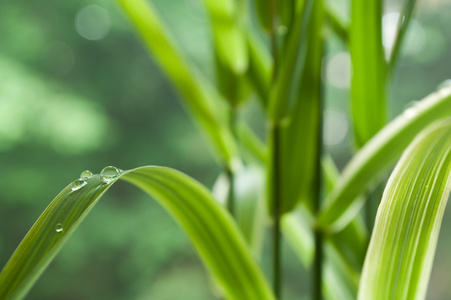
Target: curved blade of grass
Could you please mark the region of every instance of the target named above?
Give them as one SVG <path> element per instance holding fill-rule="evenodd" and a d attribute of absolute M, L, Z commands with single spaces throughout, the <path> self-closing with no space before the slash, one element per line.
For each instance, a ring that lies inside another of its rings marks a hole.
<path fill-rule="evenodd" d="M 430 127 L 417 137 L 404 153 L 391 176 L 385 189 L 382 201 L 377 213 L 376 222 L 365 262 L 361 280 L 358 299 L 366 300 L 377 299 L 424 299 L 431 271 L 442 218 L 451 189 L 451 118 Z"/>
<path fill-rule="evenodd" d="M 389 67 L 389 71 L 393 72 L 397 60 L 399 56 L 400 52 L 411 18 L 415 7 L 416 0 L 406 0 L 406 2 L 402 13 L 399 17 L 397 29 L 397 33 L 395 41 L 390 55 L 388 67 Z"/>
<path fill-rule="evenodd" d="M 324 204 L 318 218 L 318 226 L 322 227 L 326 230 L 335 231 L 339 230 L 345 226 L 353 219 L 364 203 L 364 198 L 357 198 L 372 182 L 380 177 L 396 160 L 417 134 L 433 122 L 445 117 L 451 115 L 451 88 L 445 87 L 422 100 L 413 107 L 409 108 L 401 115 L 394 120 L 382 130 L 357 153 L 345 168 L 338 182 Z"/>
<path fill-rule="evenodd" d="M 72 191 L 70 184 L 50 204 L 27 234 L 12 256 L 0 275 L 0 299 L 18 299 L 22 298 L 53 258 L 71 234 L 108 188 L 119 178 L 136 185 L 159 201 L 178 222 L 191 239 L 205 265 L 229 299 L 274 299 L 269 287 L 257 265 L 253 259 L 238 228 L 226 211 L 222 208 L 205 188 L 194 180 L 177 171 L 161 167 L 147 166 L 124 172 L 109 184 L 105 184 L 97 174 L 88 179 L 86 185 L 77 191 Z M 58 231 L 61 224 L 62 230 Z"/>
<path fill-rule="evenodd" d="M 204 129 L 208 137 L 224 161 L 230 164 L 237 153 L 236 146 L 234 142 L 233 136 L 228 128 L 229 120 L 229 108 L 226 102 L 212 86 L 194 70 L 194 69 L 186 60 L 178 49 L 170 34 L 161 21 L 150 2 L 143 0 L 118 0 L 124 11 L 130 19 L 135 28 L 141 36 L 147 47 L 153 54 L 156 58 L 156 60 L 185 98 L 185 103 L 189 109 L 194 115 L 196 121 L 200 123 L 202 129 Z"/>
<path fill-rule="evenodd" d="M 328 24 L 338 37 L 340 37 L 343 42 L 348 45 L 349 43 L 349 21 L 346 16 L 343 15 L 336 6 L 336 1 L 325 1 L 325 7 L 326 15 L 328 20 Z"/>
<path fill-rule="evenodd" d="M 359 149 L 368 141 L 385 125 L 386 119 L 385 87 L 386 67 L 382 42 L 382 28 L 381 24 L 382 14 L 382 0 L 352 0 L 351 26 L 349 31 L 350 45 L 350 49 L 352 64 L 352 81 L 351 90 L 352 114 L 353 118 L 355 142 Z"/>

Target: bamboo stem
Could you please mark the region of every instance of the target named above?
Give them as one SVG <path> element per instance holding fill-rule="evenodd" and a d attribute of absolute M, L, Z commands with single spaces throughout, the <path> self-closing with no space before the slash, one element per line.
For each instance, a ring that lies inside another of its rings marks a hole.
<path fill-rule="evenodd" d="M 273 246 L 273 288 L 276 299 L 280 299 L 281 295 L 281 252 L 280 219 L 281 208 L 280 205 L 280 158 L 279 150 L 280 144 L 280 129 L 279 125 L 274 125 L 271 132 L 274 145 L 272 161 L 273 165 L 272 169 L 273 171 L 273 184 L 272 188 L 273 194 L 272 193 L 273 203 Z"/>

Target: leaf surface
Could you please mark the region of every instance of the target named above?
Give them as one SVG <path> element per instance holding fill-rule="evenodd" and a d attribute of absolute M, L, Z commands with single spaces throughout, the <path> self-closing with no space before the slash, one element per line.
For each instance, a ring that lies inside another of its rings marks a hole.
<path fill-rule="evenodd" d="M 327 230 L 336 231 L 344 227 L 353 219 L 364 203 L 364 199 L 358 196 L 362 193 L 390 167 L 419 132 L 435 121 L 451 115 L 451 88 L 445 87 L 430 95 L 405 111 L 382 130 L 355 155 L 345 168 L 340 178 L 324 204 L 318 219 L 318 225 L 323 227 Z"/>
<path fill-rule="evenodd" d="M 187 107 L 206 134 L 217 153 L 221 155 L 222 160 L 231 165 L 233 159 L 237 154 L 237 149 L 232 134 L 228 128 L 229 120 L 229 107 L 226 102 L 220 95 L 218 91 L 190 65 L 179 50 L 175 42 L 150 2 L 143 0 L 118 0 L 125 12 L 140 35 L 148 49 L 155 56 L 157 61 L 173 83 L 184 97 L 184 103 Z"/>
<path fill-rule="evenodd" d="M 402 156 L 388 182 L 377 214 L 376 221 L 365 262 L 361 279 L 358 299 L 366 300 L 379 299 L 424 299 L 428 284 L 442 219 L 451 188 L 451 119 L 431 126 L 415 139 Z"/>
<path fill-rule="evenodd" d="M 74 230 L 109 187 L 120 178 L 134 184 L 156 199 L 178 222 L 190 238 L 203 262 L 221 288 L 228 299 L 274 299 L 268 284 L 253 258 L 239 230 L 227 212 L 222 208 L 205 188 L 196 181 L 181 173 L 171 169 L 161 167 L 147 166 L 124 172 L 107 185 L 97 174 L 86 180 L 86 185 L 76 191 L 72 191 L 72 184 L 65 188 L 50 204 L 27 234 L 14 253 L 0 275 L 0 299 L 22 299 Z"/>
<path fill-rule="evenodd" d="M 351 9 L 351 25 L 349 32 L 352 67 L 351 101 L 352 105 L 352 117 L 354 124 L 354 132 L 356 146 L 360 148 L 369 140 L 385 125 L 386 119 L 385 87 L 386 75 L 386 66 L 382 42 L 382 0 L 352 0 Z"/>

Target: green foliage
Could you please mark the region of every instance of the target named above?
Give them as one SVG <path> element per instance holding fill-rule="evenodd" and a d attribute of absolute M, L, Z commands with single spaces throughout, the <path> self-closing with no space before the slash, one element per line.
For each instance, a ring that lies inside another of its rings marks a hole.
<path fill-rule="evenodd" d="M 230 217 L 205 188 L 185 175 L 167 168 L 155 167 L 144 167 L 120 173 L 113 167 L 109 178 L 105 174 L 106 167 L 100 175 L 87 176 L 82 173 L 81 178 L 75 181 L 63 190 L 52 202 L 37 221 L 18 248 L 0 275 L 0 298 L 5 299 L 21 299 L 78 225 L 101 197 L 114 182 L 121 178 L 135 185 L 154 197 L 164 206 L 186 231 L 209 270 L 214 274 L 215 280 L 225 295 L 232 299 L 273 299 L 269 287 L 246 247 L 243 237 Z"/>
<path fill-rule="evenodd" d="M 451 123 L 449 119 L 429 128 L 416 138 L 411 145 L 407 148 L 389 179 L 377 216 L 374 232 L 369 247 L 362 274 L 361 285 L 359 292 L 359 299 L 424 299 L 425 297 L 443 215 L 451 188 Z"/>
<path fill-rule="evenodd" d="M 159 1 L 135 0 L 117 0 L 118 4 L 159 68 L 178 93 L 182 103 L 205 136 L 220 166 L 213 172 L 196 171 L 195 176 L 220 175 L 211 191 L 190 177 L 172 169 L 152 166 L 123 171 L 108 167 L 99 175 L 85 174 L 65 188 L 48 206 L 19 245 L 0 274 L 0 299 L 22 299 L 102 195 L 120 179 L 130 182 L 154 198 L 184 230 L 210 275 L 212 289 L 218 297 L 235 300 L 250 299 L 280 299 L 285 297 L 284 282 L 294 281 L 296 287 L 308 279 L 314 299 L 421 299 L 425 297 L 444 209 L 450 191 L 451 115 L 451 87 L 443 86 L 389 122 L 387 108 L 396 106 L 396 67 L 402 59 L 401 47 L 409 42 L 408 27 L 412 21 L 416 0 L 407 0 L 398 21 L 396 36 L 390 48 L 383 33 L 383 0 L 350 0 L 350 19 L 341 10 L 337 1 L 309 0 L 302 1 L 280 0 L 242 2 L 234 0 L 203 0 L 205 26 L 199 26 L 210 38 L 211 58 L 203 68 L 186 49 L 191 37 L 180 35 L 160 10 Z M 12 76 L 0 76 L 4 83 L 11 78 L 25 78 L 26 86 L 43 98 L 38 106 L 20 85 L 5 84 L 0 93 L 0 149 L 14 149 L 14 145 L 26 139 L 25 123 L 37 123 L 35 133 L 61 153 L 80 154 L 104 145 L 104 154 L 111 150 L 115 137 L 114 124 L 100 108 L 68 92 L 53 100 L 50 89 L 33 75 L 10 63 L 0 54 L 0 63 Z M 344 55 L 350 58 L 352 76 L 349 89 L 354 141 L 347 147 L 357 149 L 340 173 L 335 164 L 344 165 L 327 144 L 328 116 L 331 99 L 341 94 L 325 84 L 332 59 L 327 56 L 329 45 L 350 48 Z M 146 137 L 150 131 L 137 116 L 148 122 L 150 106 L 143 105 L 129 112 L 134 122 L 141 122 L 132 132 L 165 154 L 164 142 Z M 180 134 L 174 142 L 182 157 L 188 153 L 200 164 L 207 159 L 197 147 L 184 147 L 199 143 L 195 136 Z M 379 200 L 374 188 L 401 156 L 388 182 L 372 229 L 372 202 Z M 132 163 L 135 153 L 147 156 L 148 149 L 127 136 L 121 144 L 131 149 L 126 155 Z M 302 279 L 282 277 L 283 269 L 298 268 L 296 260 L 311 274 Z M 76 25 L 80 35 L 94 41 L 100 34 L 86 29 L 77 16 Z M 181 127 L 174 118 L 158 128 L 162 136 Z M 167 251 L 161 246 L 160 254 L 140 250 L 141 260 L 164 257 Z M 289 263 L 282 264 L 282 240 L 286 240 L 292 254 Z M 99 5 L 83 7 L 100 21 L 104 13 Z M 131 101 L 113 107 L 117 116 L 130 109 Z M 94 88 L 108 90 L 108 97 L 114 97 L 115 87 L 99 85 Z M 151 243 L 159 244 L 158 232 L 146 233 Z M 119 76 L 131 94 L 129 76 Z M 133 55 L 124 49 L 124 66 Z M 31 180 L 22 180 L 21 189 L 32 186 Z M 2 98 L 12 98 L 21 105 L 2 102 Z M 53 70 L 60 75 L 67 71 L 63 65 Z M 272 239 L 265 241 L 267 229 L 272 228 Z M 121 229 L 111 226 L 111 235 L 119 234 Z M 25 178 L 38 179 L 37 173 L 30 172 Z M 23 117 L 23 121 L 14 123 L 14 117 Z M 359 212 L 366 202 L 366 214 Z M 61 43 L 54 46 L 70 51 Z M 38 181 L 30 194 L 41 186 Z M 147 238 L 133 237 L 141 243 Z M 35 26 L 26 25 L 31 33 Z M 39 118 L 29 112 L 35 109 Z M 272 291 L 266 277 L 272 280 Z M 160 235 L 171 240 L 165 232 Z"/>

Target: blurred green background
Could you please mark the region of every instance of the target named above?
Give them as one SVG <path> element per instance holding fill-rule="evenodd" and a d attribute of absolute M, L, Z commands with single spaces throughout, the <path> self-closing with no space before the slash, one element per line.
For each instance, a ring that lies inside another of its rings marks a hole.
<path fill-rule="evenodd" d="M 179 103 L 177 94 L 139 41 L 116 3 L 104 0 L 28 1 L 0 1 L 0 168 L 0 268 L 4 265 L 22 238 L 54 196 L 87 168 L 97 174 L 104 166 L 112 165 L 125 169 L 151 164 L 167 166 L 180 170 L 195 178 L 210 188 L 221 171 L 210 152 L 206 142 Z M 118 183 L 89 215 L 31 291 L 28 299 L 215 299 L 207 276 L 186 236 L 156 202 L 125 183 Z M 438 84 L 451 77 L 451 0 L 420 1 L 390 91 L 390 116 L 395 117 L 414 100 L 420 99 L 435 89 Z M 351 129 L 347 114 L 348 90 L 351 72 L 349 55 L 344 44 L 329 33 L 323 74 L 326 100 L 324 135 L 326 147 L 341 168 L 346 162 L 352 150 Z M 183 51 L 202 72 L 213 78 L 214 66 L 208 19 L 199 0 L 153 0 Z M 442 233 L 427 299 L 451 298 L 449 283 L 451 236 Z M 292 252 L 285 246 L 285 299 L 302 299 L 307 296 L 309 279 Z M 386 1 L 384 20 L 384 44 L 389 50 L 402 1 Z M 258 108 L 252 101 L 240 109 L 252 117 Z M 451 226 L 451 214 L 447 210 L 442 232 Z M 347 12 L 347 4 L 345 0 L 336 2 Z M 268 269 L 263 256 L 263 269 Z"/>

